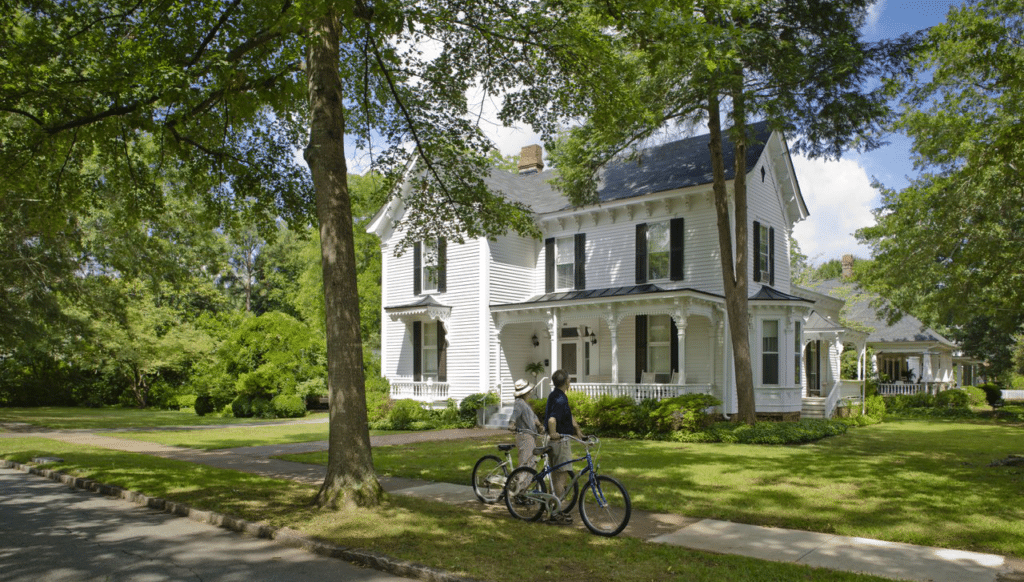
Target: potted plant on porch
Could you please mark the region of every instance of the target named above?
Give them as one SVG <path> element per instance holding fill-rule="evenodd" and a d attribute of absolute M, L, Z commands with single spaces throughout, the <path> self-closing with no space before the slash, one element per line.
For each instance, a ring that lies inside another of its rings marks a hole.
<path fill-rule="evenodd" d="M 527 364 L 525 368 L 526 372 L 532 374 L 534 379 L 534 383 L 536 383 L 537 376 L 545 371 L 545 367 L 542 362 L 532 362 Z"/>

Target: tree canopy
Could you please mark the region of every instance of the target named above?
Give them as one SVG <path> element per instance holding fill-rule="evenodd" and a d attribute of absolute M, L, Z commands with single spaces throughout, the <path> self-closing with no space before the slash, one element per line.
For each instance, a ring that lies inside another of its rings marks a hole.
<path fill-rule="evenodd" d="M 858 231 L 857 238 L 870 245 L 875 260 L 858 274 L 863 285 L 885 297 L 896 311 L 910 312 L 928 324 L 946 327 L 970 355 L 990 358 L 996 373 L 1008 369 L 1010 336 L 1024 325 L 1024 170 L 1024 17 L 1024 2 L 1017 0 L 976 0 L 951 8 L 946 22 L 932 28 L 913 58 L 911 72 L 891 79 L 891 88 L 898 92 L 904 110 L 895 126 L 912 138 L 915 167 L 923 172 L 901 191 L 879 185 L 883 203 L 875 211 L 876 225 Z"/>

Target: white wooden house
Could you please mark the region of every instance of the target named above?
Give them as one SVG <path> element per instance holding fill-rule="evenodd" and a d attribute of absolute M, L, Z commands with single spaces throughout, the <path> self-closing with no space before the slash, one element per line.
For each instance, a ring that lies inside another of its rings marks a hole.
<path fill-rule="evenodd" d="M 383 256 L 382 372 L 392 383 L 392 397 L 434 402 L 492 390 L 510 403 L 515 379 L 532 379 L 526 365 L 541 362 L 547 376 L 559 367 L 570 373 L 573 389 L 593 394 L 628 395 L 638 399 L 696 392 L 713 394 L 722 401 L 721 412 L 729 416 L 737 409 L 731 349 L 724 302 L 707 134 L 645 149 L 638 160 L 610 164 L 601 176 L 598 205 L 574 207 L 548 183 L 555 171 L 544 170 L 540 146 L 525 147 L 519 174 L 494 170 L 487 179 L 489 187 L 532 208 L 542 239 L 505 236 L 492 241 L 482 238 L 455 245 L 441 240 L 416 242 L 414 251 L 396 256 L 405 209 L 400 196 L 393 198 L 374 218 L 367 230 L 380 237 Z M 817 301 L 830 301 L 827 297 L 793 293 L 790 282 L 789 243 L 792 226 L 808 216 L 784 138 L 761 124 L 755 125 L 748 151 L 750 339 L 757 413 L 791 416 L 800 412 L 807 396 L 805 349 L 835 330 L 807 328 Z M 826 368 L 838 370 L 838 355 L 830 349 L 816 352 L 829 359 Z M 732 173 L 734 150 L 725 143 L 726 168 Z M 543 396 L 549 388 L 545 383 L 536 396 Z"/>

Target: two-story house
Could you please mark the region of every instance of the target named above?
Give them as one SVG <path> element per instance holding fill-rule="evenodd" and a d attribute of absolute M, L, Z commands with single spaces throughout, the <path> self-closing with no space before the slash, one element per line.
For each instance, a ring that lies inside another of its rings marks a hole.
<path fill-rule="evenodd" d="M 380 237 L 383 256 L 382 372 L 392 383 L 392 397 L 435 402 L 493 390 L 509 403 L 516 378 L 532 379 L 526 365 L 541 362 L 547 375 L 560 367 L 570 374 L 573 388 L 591 393 L 660 398 L 690 392 L 711 393 L 722 401 L 721 412 L 727 415 L 737 411 L 731 344 L 726 318 L 707 134 L 647 148 L 636 160 L 610 163 L 600 176 L 598 204 L 574 208 L 549 182 L 556 170 L 545 170 L 540 145 L 524 148 L 518 175 L 494 169 L 486 179 L 490 188 L 531 207 L 542 236 L 539 240 L 511 235 L 492 240 L 480 238 L 456 245 L 440 240 L 417 241 L 413 251 L 396 258 L 394 250 L 404 235 L 400 225 L 406 210 L 399 195 L 382 208 L 367 229 Z M 790 292 L 789 239 L 794 224 L 808 216 L 784 138 L 763 123 L 754 125 L 747 152 L 749 237 L 749 330 L 757 413 L 790 416 L 801 411 L 808 371 L 805 350 L 812 338 L 805 328 L 815 301 Z M 734 148 L 725 142 L 726 171 L 732 172 Z"/>

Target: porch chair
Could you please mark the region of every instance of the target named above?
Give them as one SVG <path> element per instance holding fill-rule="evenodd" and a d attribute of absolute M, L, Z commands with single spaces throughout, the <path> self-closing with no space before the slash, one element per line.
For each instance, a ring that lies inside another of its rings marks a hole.
<path fill-rule="evenodd" d="M 652 384 L 656 382 L 656 373 L 652 372 L 642 372 L 641 377 L 641 384 Z"/>

